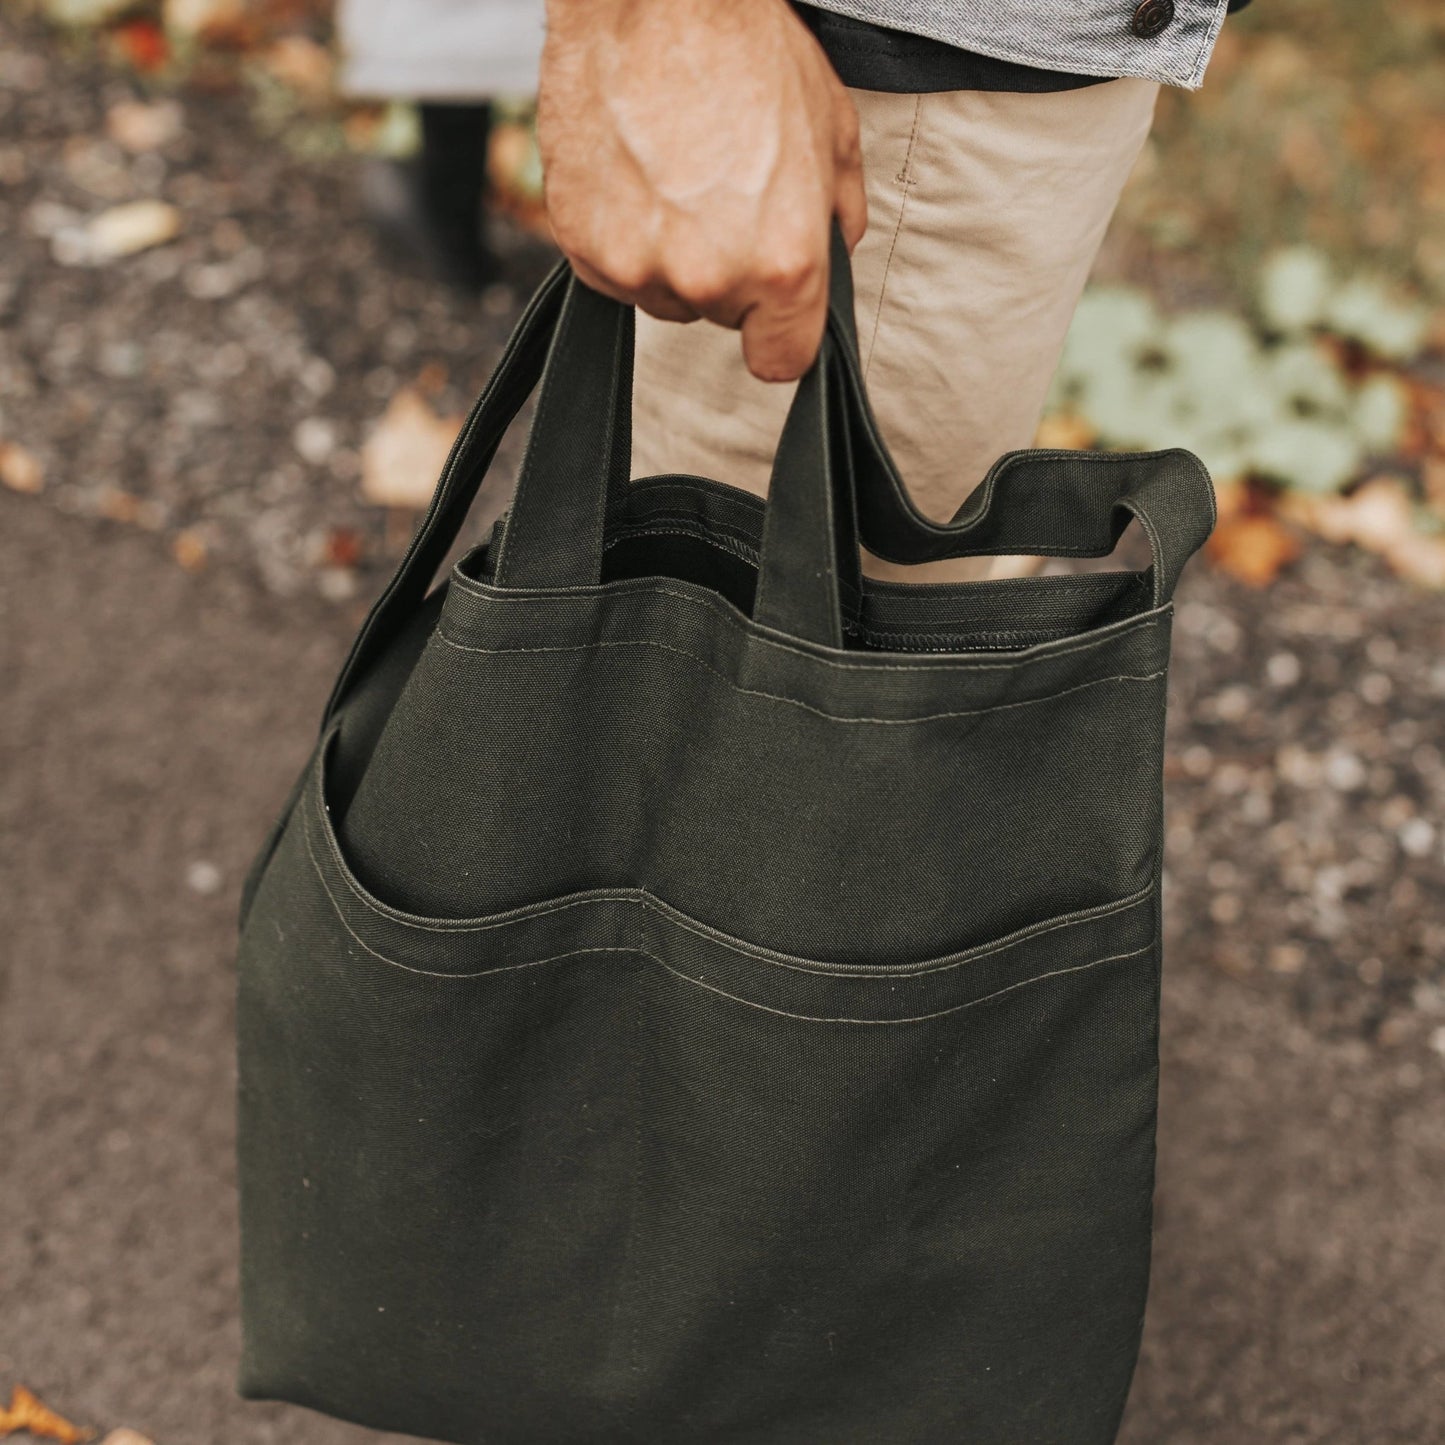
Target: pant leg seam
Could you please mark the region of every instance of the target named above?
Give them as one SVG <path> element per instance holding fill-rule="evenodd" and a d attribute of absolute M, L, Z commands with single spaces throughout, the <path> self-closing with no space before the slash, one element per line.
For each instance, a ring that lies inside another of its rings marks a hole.
<path fill-rule="evenodd" d="M 891 264 L 898 244 L 906 214 L 910 192 L 916 181 L 911 172 L 914 147 L 918 134 L 923 97 L 921 93 L 915 99 L 915 108 L 909 137 L 902 165 L 894 179 L 903 190 L 898 215 L 880 283 L 878 304 L 865 355 L 861 358 L 864 380 L 868 378 L 871 360 L 880 326 Z"/>

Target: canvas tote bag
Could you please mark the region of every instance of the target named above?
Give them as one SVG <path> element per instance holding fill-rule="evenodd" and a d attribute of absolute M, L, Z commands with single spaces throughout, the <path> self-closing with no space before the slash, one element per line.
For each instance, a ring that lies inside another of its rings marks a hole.
<path fill-rule="evenodd" d="M 1136 1357 L 1148 1275 L 1156 1097 L 1162 748 L 1171 604 L 1180 569 L 1213 524 L 1210 480 L 1189 454 L 1094 455 L 1032 450 L 1005 455 L 951 524 L 928 522 L 910 504 L 872 419 L 859 373 L 844 255 L 821 359 L 800 385 L 780 442 L 768 503 L 696 476 L 628 481 L 632 313 L 558 270 L 534 298 L 456 445 L 413 545 L 361 631 L 329 702 L 319 744 L 245 889 L 239 964 L 242 1395 L 291 1401 L 375 1427 L 475 1445 L 1105 1445 L 1114 1438 Z M 857 540 L 900 562 L 983 554 L 1105 555 L 1131 517 L 1148 533 L 1149 569 L 948 585 L 883 583 L 860 576 Z M 540 396 L 514 501 L 498 529 L 430 588 L 502 434 L 540 376 Z"/>

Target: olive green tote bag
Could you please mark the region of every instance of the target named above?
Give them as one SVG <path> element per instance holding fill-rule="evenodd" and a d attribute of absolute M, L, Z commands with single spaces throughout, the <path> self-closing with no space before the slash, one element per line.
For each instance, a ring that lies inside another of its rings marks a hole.
<path fill-rule="evenodd" d="M 1172 591 L 1213 522 L 1211 483 L 1189 454 L 1010 453 L 948 525 L 914 510 L 874 425 L 860 377 L 844 256 L 822 356 L 800 385 L 780 442 L 768 503 L 696 476 L 629 480 L 632 313 L 558 270 L 536 295 L 458 441 L 413 545 L 365 624 L 335 687 L 318 745 L 246 887 L 239 964 L 242 1395 L 297 1403 L 385 1430 L 483 1445 L 1102 1445 L 1114 1439 L 1137 1353 L 1148 1273 L 1156 1100 L 1162 755 Z M 1104 556 L 1132 517 L 1149 536 L 1149 569 L 948 585 L 883 583 L 859 575 L 859 543 L 900 562 L 1000 553 Z M 432 585 L 505 428 L 540 378 L 540 394 L 515 501 L 493 534 Z"/>

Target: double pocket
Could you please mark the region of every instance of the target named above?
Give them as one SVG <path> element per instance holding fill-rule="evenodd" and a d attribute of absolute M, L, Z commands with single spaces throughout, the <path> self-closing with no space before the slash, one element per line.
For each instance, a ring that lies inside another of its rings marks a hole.
<path fill-rule="evenodd" d="M 1158 911 L 1155 889 L 1041 922 L 955 955 L 881 968 L 786 956 L 722 934 L 639 890 L 593 890 L 470 920 L 414 916 L 371 895 L 346 860 L 326 800 L 334 731 L 321 745 L 264 879 L 242 952 L 241 1017 L 247 1336 L 242 1392 L 291 1399 L 384 1427 L 462 1440 L 531 1443 L 545 1418 L 550 1442 L 742 1440 L 766 1422 L 768 1441 L 879 1441 L 911 1399 L 918 1440 L 965 1438 L 979 1419 L 1037 1417 L 1037 1440 L 1089 1438 L 1048 1432 L 1112 1371 L 1095 1439 L 1108 1440 L 1130 1373 L 1110 1340 L 1137 1334 L 1145 1287 L 1154 1094 Z M 1070 1220 L 1086 1221 L 1092 1248 L 1080 1251 Z"/>

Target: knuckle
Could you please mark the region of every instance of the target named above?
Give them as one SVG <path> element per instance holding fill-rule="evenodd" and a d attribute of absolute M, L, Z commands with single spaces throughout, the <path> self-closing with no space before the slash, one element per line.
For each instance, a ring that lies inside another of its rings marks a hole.
<path fill-rule="evenodd" d="M 820 259 L 813 248 L 796 243 L 783 243 L 772 248 L 761 260 L 759 268 L 759 281 L 769 291 L 793 297 L 804 295 L 815 287 L 821 275 Z"/>
<path fill-rule="evenodd" d="M 653 280 L 653 269 L 645 256 L 629 252 L 602 255 L 593 265 L 614 286 L 630 296 L 636 296 L 645 291 Z"/>
<path fill-rule="evenodd" d="M 632 251 L 590 241 L 590 238 L 581 238 L 579 244 L 570 246 L 565 238 L 559 238 L 559 244 L 570 260 L 582 262 L 609 287 L 629 297 L 635 297 L 646 289 L 651 279 L 651 269 L 645 256 Z"/>
<path fill-rule="evenodd" d="M 809 345 L 809 335 L 800 328 L 777 329 L 747 349 L 747 358 L 750 370 L 762 380 L 773 382 L 787 382 L 797 380 L 810 365 L 815 348 Z"/>
<path fill-rule="evenodd" d="M 733 279 L 727 268 L 714 258 L 688 258 L 677 263 L 669 269 L 669 284 L 672 291 L 690 305 L 699 309 L 711 308 L 723 301 L 733 289 Z"/>

